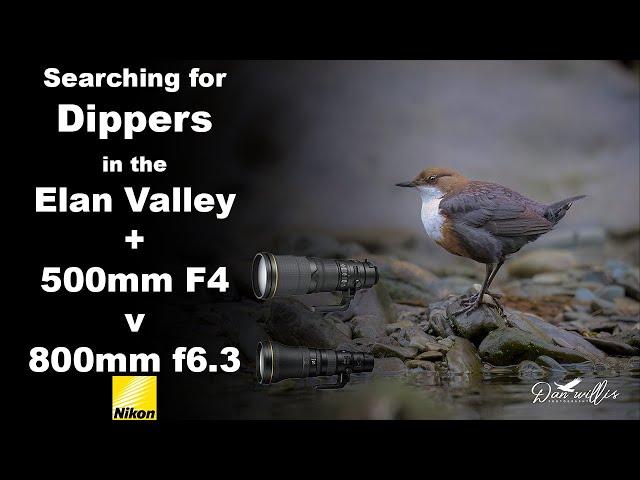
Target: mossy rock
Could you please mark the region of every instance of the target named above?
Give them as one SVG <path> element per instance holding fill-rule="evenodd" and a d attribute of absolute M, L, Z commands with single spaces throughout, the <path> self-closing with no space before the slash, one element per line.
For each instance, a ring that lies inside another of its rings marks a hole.
<path fill-rule="evenodd" d="M 546 355 L 561 363 L 577 363 L 591 360 L 588 357 L 577 351 L 551 344 L 531 334 L 515 328 L 505 327 L 493 331 L 487 335 L 480 345 L 479 350 L 480 355 L 483 360 L 493 365 L 514 365 L 526 360 L 535 361 L 538 357 Z"/>

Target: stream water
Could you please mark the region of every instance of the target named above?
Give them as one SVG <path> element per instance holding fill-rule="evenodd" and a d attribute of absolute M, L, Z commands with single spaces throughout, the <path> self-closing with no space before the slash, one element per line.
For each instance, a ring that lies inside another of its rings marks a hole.
<path fill-rule="evenodd" d="M 544 379 L 520 378 L 512 368 L 487 369 L 478 377 L 461 376 L 440 378 L 437 373 L 411 371 L 403 376 L 353 375 L 351 383 L 342 390 L 317 391 L 312 386 L 331 382 L 335 379 L 320 378 L 303 380 L 288 380 L 269 386 L 258 385 L 248 372 L 229 376 L 224 393 L 232 400 L 221 405 L 219 394 L 200 386 L 194 386 L 193 404 L 187 410 L 192 418 L 229 419 L 475 419 L 527 419 L 532 420 L 555 419 L 640 419 L 640 370 L 636 361 L 633 365 L 618 370 L 594 368 L 590 365 L 578 364 L 567 366 L 567 372 L 557 374 L 549 373 Z M 555 385 L 565 385 L 577 377 L 582 380 L 573 387 L 574 392 L 565 394 Z M 544 394 L 534 403 L 535 395 L 531 392 L 534 385 L 537 392 L 555 392 L 546 399 Z M 626 358 L 623 362 L 634 363 Z"/>

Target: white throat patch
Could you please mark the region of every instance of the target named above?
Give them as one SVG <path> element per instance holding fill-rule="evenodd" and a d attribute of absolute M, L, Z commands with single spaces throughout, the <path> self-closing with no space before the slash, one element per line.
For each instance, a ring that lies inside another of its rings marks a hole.
<path fill-rule="evenodd" d="M 439 212 L 439 205 L 442 198 L 443 194 L 437 187 L 422 186 L 417 188 L 420 193 L 422 201 L 421 218 L 426 232 L 431 239 L 435 241 L 439 241 L 442 240 L 442 235 L 441 228 L 445 219 Z"/>

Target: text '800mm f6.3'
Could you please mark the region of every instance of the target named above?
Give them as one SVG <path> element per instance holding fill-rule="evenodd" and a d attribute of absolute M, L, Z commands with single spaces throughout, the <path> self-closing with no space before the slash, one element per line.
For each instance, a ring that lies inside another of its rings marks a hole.
<path fill-rule="evenodd" d="M 317 311 L 334 311 L 347 309 L 356 290 L 373 287 L 379 279 L 377 267 L 367 260 L 363 261 L 352 260 L 324 259 L 313 257 L 275 255 L 265 252 L 260 252 L 254 258 L 252 268 L 252 285 L 255 296 L 259 299 L 267 299 L 277 296 L 300 295 L 319 292 L 343 292 L 342 304 L 338 305 L 312 307 Z"/>

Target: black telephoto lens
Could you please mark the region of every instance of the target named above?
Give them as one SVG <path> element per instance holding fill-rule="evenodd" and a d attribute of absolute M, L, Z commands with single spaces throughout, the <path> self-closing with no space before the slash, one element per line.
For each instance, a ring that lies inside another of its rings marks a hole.
<path fill-rule="evenodd" d="M 372 372 L 374 365 L 374 357 L 367 353 L 338 350 L 286 346 L 272 341 L 264 341 L 258 343 L 256 363 L 256 374 L 259 384 L 267 384 L 275 383 L 288 378 L 302 378 L 324 376 L 345 375 L 346 382 L 351 373 Z"/>
<path fill-rule="evenodd" d="M 252 268 L 252 285 L 255 296 L 259 299 L 267 299 L 275 296 L 298 295 L 319 292 L 338 292 L 353 291 L 374 286 L 378 280 L 378 274 L 377 267 L 368 261 L 325 259 L 320 258 L 282 255 L 275 255 L 265 252 L 260 252 L 254 258 Z"/>

